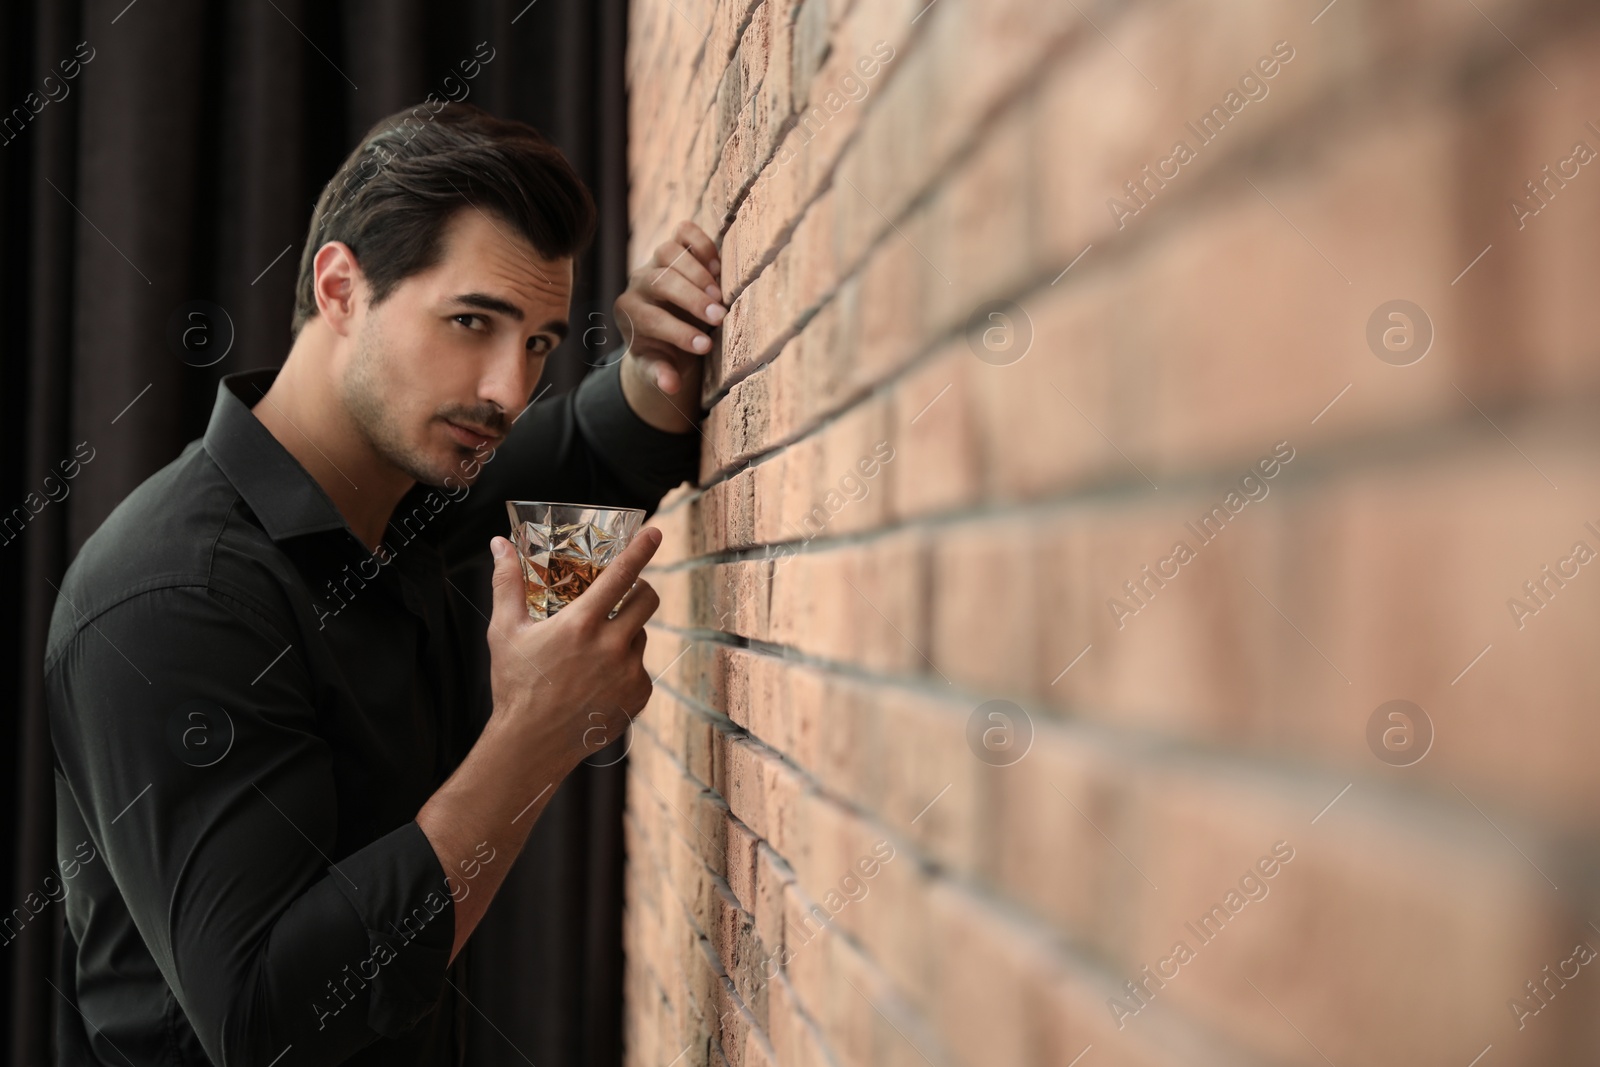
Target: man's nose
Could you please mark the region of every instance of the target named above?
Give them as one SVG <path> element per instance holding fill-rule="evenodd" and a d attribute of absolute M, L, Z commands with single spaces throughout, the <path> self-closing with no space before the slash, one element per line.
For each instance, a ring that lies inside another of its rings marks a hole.
<path fill-rule="evenodd" d="M 503 431 L 509 429 L 509 424 L 527 404 L 542 370 L 543 361 L 530 357 L 520 343 L 506 344 L 496 352 L 480 383 L 479 396 L 481 400 L 495 404 L 506 414 Z"/>

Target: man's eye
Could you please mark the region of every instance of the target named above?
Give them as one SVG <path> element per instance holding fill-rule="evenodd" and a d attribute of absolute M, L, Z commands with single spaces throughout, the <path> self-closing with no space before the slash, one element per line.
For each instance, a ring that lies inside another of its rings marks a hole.
<path fill-rule="evenodd" d="M 453 320 L 470 329 L 476 330 L 475 322 L 482 321 L 486 330 L 488 324 L 487 319 L 483 316 L 471 313 L 462 313 L 453 316 Z"/>
<path fill-rule="evenodd" d="M 527 345 L 527 349 L 530 354 L 539 355 L 543 355 L 548 354 L 552 346 L 550 338 L 544 335 L 539 335 L 529 339 Z"/>

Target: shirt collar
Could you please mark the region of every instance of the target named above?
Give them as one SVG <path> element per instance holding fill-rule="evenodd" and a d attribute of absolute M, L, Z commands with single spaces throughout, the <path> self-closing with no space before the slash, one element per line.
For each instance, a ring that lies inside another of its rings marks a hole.
<path fill-rule="evenodd" d="M 345 520 L 323 488 L 258 419 L 250 408 L 262 398 L 277 376 L 278 368 L 267 368 L 227 374 L 219 381 L 215 405 L 203 439 L 204 447 L 274 540 L 330 530 L 349 529 Z"/>

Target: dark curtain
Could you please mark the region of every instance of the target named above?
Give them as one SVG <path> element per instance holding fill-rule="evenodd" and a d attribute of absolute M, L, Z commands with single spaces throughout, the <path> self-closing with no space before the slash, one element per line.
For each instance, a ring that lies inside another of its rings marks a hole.
<path fill-rule="evenodd" d="M 595 194 L 602 220 L 594 248 L 578 265 L 571 340 L 546 371 L 557 389 L 572 387 L 615 332 L 597 332 L 626 276 L 625 0 L 468 0 L 442 5 L 409 0 L 227 0 L 6 0 L 0 7 L 0 294 L 7 336 L 0 368 L 0 519 L 15 517 L 0 538 L 0 597 L 5 665 L 0 769 L 14 807 L 0 825 L 5 916 L 42 888 L 54 865 L 50 746 L 41 695 L 40 667 L 56 583 L 84 540 L 124 496 L 202 433 L 222 374 L 281 363 L 288 350 L 294 277 L 313 202 L 346 153 L 374 121 L 434 93 L 466 98 L 498 115 L 531 122 L 561 146 Z M 551 803 L 471 946 L 474 1063 L 560 1065 L 621 1063 L 621 765 L 579 769 Z M 49 1064 L 54 1012 L 70 1010 L 52 988 L 63 909 L 52 904 L 1 946 L 0 989 L 12 1064 Z M 168 338 L 175 316 L 193 300 L 220 307 L 210 320 L 219 346 L 233 334 L 226 356 L 204 368 Z M 483 41 L 495 52 L 471 81 L 446 83 L 479 49 Z M 69 483 L 58 477 L 80 441 L 95 452 Z M 487 568 L 456 582 L 487 594 Z"/>

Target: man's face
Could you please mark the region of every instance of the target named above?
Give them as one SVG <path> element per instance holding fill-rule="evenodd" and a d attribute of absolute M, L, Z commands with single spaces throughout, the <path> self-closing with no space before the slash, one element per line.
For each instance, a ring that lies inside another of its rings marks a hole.
<path fill-rule="evenodd" d="M 342 400 L 357 428 L 380 454 L 420 483 L 434 485 L 472 480 L 479 468 L 473 463 L 499 444 L 530 399 L 548 355 L 566 333 L 572 278 L 572 259 L 544 260 L 504 219 L 467 207 L 457 212 L 445 227 L 442 260 L 432 268 L 404 279 L 378 307 L 365 303 L 354 354 L 340 378 Z"/>

